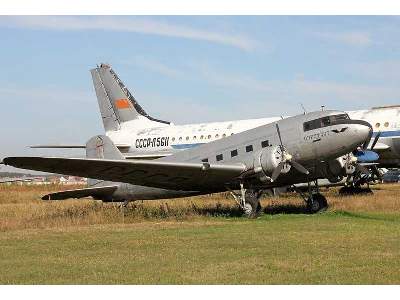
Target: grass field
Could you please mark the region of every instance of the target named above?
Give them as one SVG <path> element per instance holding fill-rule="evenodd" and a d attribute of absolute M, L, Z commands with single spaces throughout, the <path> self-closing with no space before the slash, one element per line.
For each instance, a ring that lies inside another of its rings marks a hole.
<path fill-rule="evenodd" d="M 264 213 L 259 219 L 251 220 L 240 217 L 234 202 L 224 195 L 215 195 L 165 201 L 140 202 L 131 204 L 125 212 L 115 205 L 92 201 L 42 202 L 39 196 L 60 187 L 42 187 L 0 186 L 0 284 L 7 284 L 225 284 L 389 284 L 400 284 L 400 185 L 382 185 L 375 187 L 373 196 L 339 197 L 334 189 L 327 193 L 330 208 L 326 213 L 311 215 L 304 214 L 303 203 L 293 195 L 263 200 Z"/>

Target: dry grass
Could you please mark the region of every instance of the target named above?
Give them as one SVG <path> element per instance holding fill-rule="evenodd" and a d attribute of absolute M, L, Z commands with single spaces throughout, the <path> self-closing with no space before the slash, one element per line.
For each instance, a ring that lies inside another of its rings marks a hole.
<path fill-rule="evenodd" d="M 125 213 L 115 204 L 89 200 L 72 200 L 56 202 L 47 202 L 40 200 L 40 196 L 50 191 L 59 190 L 58 186 L 32 187 L 0 187 L 0 243 L 2 247 L 0 254 L 0 283 L 5 284 L 157 284 L 294 284 L 399 284 L 400 253 L 399 249 L 400 219 L 400 202 L 397 196 L 400 190 L 400 185 L 383 185 L 375 187 L 375 195 L 352 197 L 341 197 L 334 188 L 326 193 L 331 206 L 327 213 L 309 216 L 304 214 L 304 204 L 292 193 L 279 198 L 267 198 L 262 201 L 266 213 L 258 219 L 234 218 L 240 214 L 234 201 L 222 194 L 162 201 L 132 202 Z"/>
<path fill-rule="evenodd" d="M 40 199 L 43 194 L 62 189 L 70 189 L 75 187 L 66 187 L 54 185 L 48 186 L 24 186 L 14 185 L 8 186 L 2 185 L 0 189 L 0 231 L 20 229 L 50 228 L 91 225 L 98 224 L 126 224 L 140 222 L 146 220 L 194 220 L 211 216 L 237 217 L 241 214 L 236 204 L 227 193 L 160 201 L 139 201 L 129 204 L 128 208 L 123 211 L 117 203 L 103 203 L 99 201 L 88 200 L 44 201 Z M 336 189 L 332 189 L 326 192 L 330 206 L 330 211 L 371 212 L 400 212 L 400 202 L 397 195 L 400 191 L 400 185 L 382 185 L 374 188 L 374 195 L 352 196 L 344 197 L 339 195 Z M 304 202 L 295 194 L 287 194 L 278 198 L 266 198 L 261 201 L 266 214 L 288 213 L 304 213 Z"/>

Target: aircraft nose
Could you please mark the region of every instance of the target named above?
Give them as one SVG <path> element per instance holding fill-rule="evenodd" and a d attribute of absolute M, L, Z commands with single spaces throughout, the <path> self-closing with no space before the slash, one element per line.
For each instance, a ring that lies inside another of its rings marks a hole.
<path fill-rule="evenodd" d="M 358 143 L 361 144 L 366 147 L 369 143 L 372 137 L 373 132 L 373 128 L 372 127 L 368 122 L 360 120 L 354 120 L 354 132 L 355 132 Z"/>

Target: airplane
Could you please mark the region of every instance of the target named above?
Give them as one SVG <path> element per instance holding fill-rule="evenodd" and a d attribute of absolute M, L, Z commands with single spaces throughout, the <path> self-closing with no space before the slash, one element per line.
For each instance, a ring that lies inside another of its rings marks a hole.
<path fill-rule="evenodd" d="M 163 157 L 238 133 L 263 125 L 272 123 L 288 116 L 205 123 L 181 125 L 176 125 L 170 122 L 155 118 L 146 113 L 109 64 L 102 64 L 91 70 L 91 73 L 106 136 L 110 138 L 127 159 L 153 159 Z M 400 114 L 400 106 L 388 106 L 386 107 L 375 107 L 369 110 L 348 111 L 349 118 L 367 121 L 373 126 L 374 131 L 373 136 L 376 140 L 371 140 L 368 150 L 373 150 L 378 156 L 371 152 L 358 152 L 356 156 L 357 160 L 350 156 L 344 158 L 347 167 L 354 168 L 354 162 L 368 163 L 372 161 L 382 167 L 400 167 L 400 122 L 398 118 Z M 30 148 L 79 148 L 84 149 L 86 145 L 35 145 Z"/>
<path fill-rule="evenodd" d="M 369 123 L 361 120 L 353 120 L 343 111 L 326 110 L 308 113 L 287 118 L 263 125 L 166 156 L 152 160 L 134 159 L 126 159 L 108 136 L 100 135 L 91 138 L 86 145 L 87 158 L 27 157 L 5 157 L 2 164 L 19 168 L 91 178 L 95 180 L 90 188 L 49 195 L 49 199 L 89 196 L 106 201 L 121 201 L 155 199 L 166 199 L 170 198 L 230 191 L 245 214 L 250 217 L 257 216 L 261 210 L 260 196 L 264 190 L 304 182 L 308 182 L 326 177 L 326 172 L 336 172 L 339 158 L 360 146 L 365 149 L 370 142 L 373 130 Z M 326 209 L 328 205 L 325 197 L 319 192 L 317 183 L 316 189 L 309 188 L 308 195 L 299 192 L 305 201 L 309 212 L 313 213 Z"/>

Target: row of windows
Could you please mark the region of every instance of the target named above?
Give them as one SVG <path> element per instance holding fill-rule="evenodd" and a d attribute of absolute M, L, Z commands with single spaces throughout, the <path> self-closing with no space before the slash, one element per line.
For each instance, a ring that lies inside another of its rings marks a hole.
<path fill-rule="evenodd" d="M 211 139 L 212 137 L 212 135 L 203 135 L 199 136 L 200 141 L 201 140 L 206 139 Z M 220 136 L 219 134 L 216 134 L 215 137 L 217 139 L 221 137 L 222 138 L 226 137 L 228 135 L 226 134 L 225 133 Z M 179 137 L 179 138 L 172 137 L 172 141 L 178 140 L 181 141 L 183 140 L 183 137 Z M 188 136 L 187 135 L 185 139 L 186 141 L 190 140 L 190 137 Z M 193 136 L 192 139 L 192 140 L 196 140 L 197 138 L 197 136 Z M 232 136 L 235 133 L 231 133 Z"/>
<path fill-rule="evenodd" d="M 231 150 L 230 153 L 231 158 L 238 156 L 238 149 L 233 149 L 235 150 Z M 261 142 L 261 147 L 264 148 L 270 146 L 270 145 L 268 140 L 265 140 Z M 252 152 L 253 150 L 253 145 L 248 145 L 245 147 L 245 151 L 248 152 Z M 216 161 L 222 161 L 223 159 L 223 154 L 220 154 L 216 155 Z M 207 158 L 203 159 L 202 158 L 202 162 L 209 162 L 209 159 Z"/>
<path fill-rule="evenodd" d="M 381 126 L 381 122 L 380 124 L 379 122 L 375 124 L 375 127 L 378 128 Z M 384 125 L 384 127 L 389 127 L 389 122 L 385 122 Z"/>

